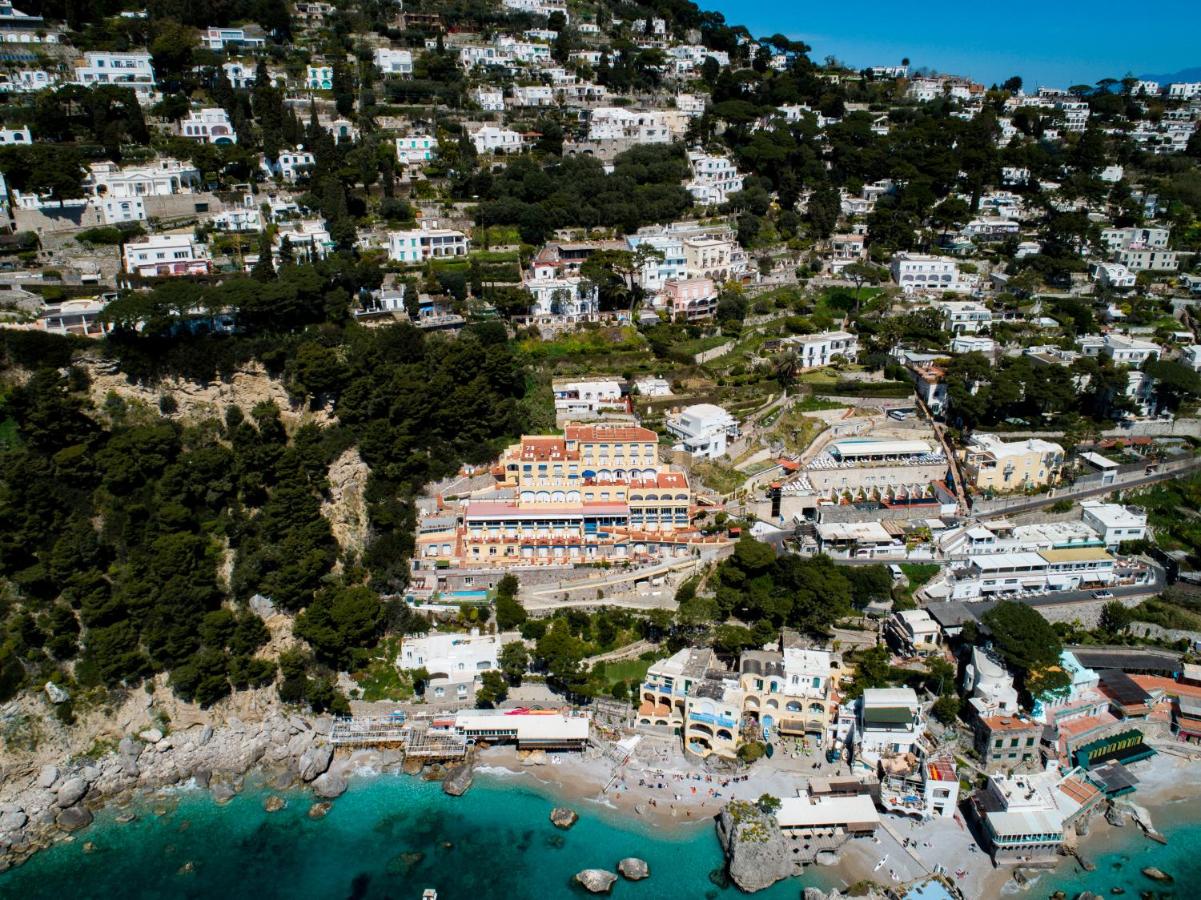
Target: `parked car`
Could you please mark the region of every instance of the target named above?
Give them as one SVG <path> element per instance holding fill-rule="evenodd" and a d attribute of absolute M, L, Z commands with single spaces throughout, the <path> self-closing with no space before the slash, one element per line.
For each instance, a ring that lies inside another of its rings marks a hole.
<path fill-rule="evenodd" d="M 1101 590 L 1093 592 L 1092 597 L 1099 600 L 1111 599 L 1115 596 L 1111 591 L 1105 590 Z"/>

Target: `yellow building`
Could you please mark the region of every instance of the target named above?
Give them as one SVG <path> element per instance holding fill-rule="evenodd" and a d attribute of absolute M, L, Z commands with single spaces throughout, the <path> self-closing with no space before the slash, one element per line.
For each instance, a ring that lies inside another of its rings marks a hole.
<path fill-rule="evenodd" d="M 658 460 L 658 436 L 648 429 L 625 425 L 567 425 L 563 436 L 526 436 L 503 453 L 493 473 L 498 480 L 490 499 L 465 499 L 455 508 L 427 517 L 432 527 L 419 529 L 417 558 L 442 560 L 459 565 L 560 565 L 612 559 L 645 559 L 689 555 L 691 543 L 703 539 L 691 526 L 692 497 L 686 474 Z"/>
<path fill-rule="evenodd" d="M 963 476 L 968 486 L 978 491 L 1004 492 L 1026 490 L 1057 483 L 1064 456 L 1063 448 L 1055 443 L 1039 439 L 1029 439 L 1007 442 L 992 434 L 978 434 L 973 437 L 968 447 L 962 451 Z"/>

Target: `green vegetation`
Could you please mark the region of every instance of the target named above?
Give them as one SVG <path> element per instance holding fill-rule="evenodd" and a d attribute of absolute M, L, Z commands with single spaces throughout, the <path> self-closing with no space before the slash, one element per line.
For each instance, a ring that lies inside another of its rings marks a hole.
<path fill-rule="evenodd" d="M 598 355 L 645 350 L 645 344 L 636 330 L 628 327 L 591 327 L 567 334 L 552 340 L 544 340 L 536 336 L 519 341 L 517 347 L 523 358 L 530 361 L 541 360 L 551 361 L 562 358 L 569 359 L 587 355 Z"/>
<path fill-rule="evenodd" d="M 382 640 L 374 650 L 366 666 L 352 674 L 360 689 L 360 699 L 369 702 L 388 700 L 402 701 L 413 697 L 413 687 L 411 676 L 397 667 L 401 646 L 401 636 L 393 635 Z"/>
<path fill-rule="evenodd" d="M 0 697 L 53 678 L 70 687 L 68 665 L 79 685 L 131 685 L 165 670 L 179 696 L 207 705 L 237 689 L 276 681 L 278 661 L 258 655 L 270 636 L 247 602 L 258 593 L 295 617 L 294 632 L 305 644 L 278 659 L 281 697 L 321 709 L 342 709 L 333 672 L 366 667 L 378 639 L 414 627 L 404 604 L 381 605 L 377 592 L 404 586 L 413 520 L 409 499 L 426 481 L 457 470 L 460 460 L 487 461 L 520 425 L 525 378 L 504 338 L 471 330 L 454 339 L 427 336 L 408 326 L 365 332 L 347 321 L 355 264 L 336 259 L 320 267 L 285 265 L 266 282 L 234 277 L 214 288 L 180 281 L 114 300 L 106 311 L 116 328 L 105 348 L 129 376 L 149 383 L 166 374 L 206 378 L 257 357 L 280 376 L 298 401 L 333 405 L 337 426 L 302 425 L 289 434 L 279 409 L 266 402 L 247 412 L 231 405 L 221 419 L 186 426 L 112 397 L 100 411 L 91 407 L 82 370 L 60 374 L 73 342 L 5 338 L 3 363 L 40 366 L 25 383 L 11 384 L 0 400 L 0 421 L 13 423 L 3 450 L 0 571 L 16 595 L 2 607 L 5 639 L 0 644 Z M 374 536 L 361 557 L 334 573 L 340 550 L 320 509 L 330 463 L 353 445 L 372 469 L 365 494 Z M 204 309 L 235 309 L 244 330 L 237 336 L 216 337 L 175 326 Z M 227 555 L 233 565 L 228 585 L 219 574 Z M 319 322 L 324 332 L 299 331 Z"/>
<path fill-rule="evenodd" d="M 901 563 L 900 568 L 908 580 L 910 589 L 915 590 L 925 585 L 941 571 L 941 567 L 936 564 Z"/>
<path fill-rule="evenodd" d="M 718 493 L 724 495 L 730 494 L 740 489 L 748 477 L 746 473 L 738 471 L 730 466 L 716 460 L 707 460 L 693 463 L 691 470 L 693 475 L 701 480 L 705 486 Z"/>
<path fill-rule="evenodd" d="M 1070 677 L 1059 665 L 1062 645 L 1054 629 L 1034 608 L 1020 603 L 1003 601 L 986 613 L 982 620 L 992 637 L 994 644 L 1004 660 L 1014 671 L 1021 673 L 1026 691 L 1033 696 L 1061 691 L 1070 685 Z"/>
<path fill-rule="evenodd" d="M 838 567 L 826 556 L 806 558 L 791 554 L 777 556 L 771 546 L 744 535 L 737 543 L 733 555 L 720 563 L 712 580 L 714 593 L 712 598 L 696 596 L 681 604 L 679 614 L 682 620 L 694 623 L 724 621 L 732 615 L 749 626 L 720 626 L 717 638 L 729 652 L 766 643 L 783 625 L 818 635 L 826 634 L 834 624 L 851 613 L 854 605 L 863 605 L 888 594 L 891 582 L 885 566 Z"/>
<path fill-rule="evenodd" d="M 1157 545 L 1166 551 L 1185 550 L 1189 555 L 1189 565 L 1194 567 L 1201 566 L 1201 515 L 1197 514 L 1201 506 L 1201 476 L 1195 474 L 1188 477 L 1160 482 L 1136 495 L 1135 502 L 1146 509 L 1148 516 L 1148 524 L 1154 527 Z"/>

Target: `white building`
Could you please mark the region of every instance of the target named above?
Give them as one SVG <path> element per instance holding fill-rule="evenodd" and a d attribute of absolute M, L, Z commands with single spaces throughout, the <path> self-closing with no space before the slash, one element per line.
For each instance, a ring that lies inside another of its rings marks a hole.
<path fill-rule="evenodd" d="M 284 242 L 288 244 L 296 261 L 311 261 L 325 258 L 335 245 L 324 222 L 320 220 L 300 220 L 281 224 L 272 241 L 273 254 L 277 261 Z"/>
<path fill-rule="evenodd" d="M 595 417 L 606 411 L 625 410 L 626 406 L 623 398 L 622 383 L 616 379 L 605 378 L 601 379 L 554 379 L 552 386 L 557 417 L 568 419 L 575 417 L 590 418 Z"/>
<path fill-rule="evenodd" d="M 1189 100 L 1201 95 L 1201 82 L 1177 82 L 1171 83 L 1167 86 L 1167 95 L 1170 99 L 1177 100 Z"/>
<path fill-rule="evenodd" d="M 1101 547 L 1079 547 L 1036 551 L 1020 551 L 974 555 L 950 572 L 951 599 L 972 600 L 1025 590 L 1037 593 L 1057 591 L 1086 590 L 1109 586 L 1115 582 L 1115 559 Z"/>
<path fill-rule="evenodd" d="M 307 65 L 305 76 L 305 85 L 310 90 L 331 90 L 333 86 L 333 67 L 328 65 Z"/>
<path fill-rule="evenodd" d="M 227 48 L 242 49 L 240 48 L 259 49 L 266 45 L 266 37 L 260 28 L 254 25 L 245 27 L 210 27 L 203 32 L 201 39 L 202 45 L 212 51 L 221 52 Z"/>
<path fill-rule="evenodd" d="M 20 127 L 16 128 L 0 128 L 0 146 L 19 145 L 30 145 L 33 141 L 31 130 L 27 127 Z"/>
<path fill-rule="evenodd" d="M 111 161 L 91 162 L 82 184 L 87 194 L 102 198 L 125 198 L 155 196 L 168 196 L 181 193 L 190 193 L 201 186 L 200 172 L 192 165 L 170 158 L 161 158 L 153 162 L 142 165 L 120 167 Z"/>
<path fill-rule="evenodd" d="M 396 138 L 395 142 L 398 160 L 405 165 L 420 165 L 433 159 L 436 153 L 438 143 L 436 137 L 429 135 L 411 135 Z"/>
<path fill-rule="evenodd" d="M 914 752 L 925 731 L 925 722 L 916 693 L 910 688 L 894 688 L 874 689 L 865 689 L 858 702 L 854 740 L 857 756 L 870 763 L 882 757 Z"/>
<path fill-rule="evenodd" d="M 657 255 L 648 257 L 636 277 L 641 287 L 649 294 L 655 294 L 662 290 L 668 281 L 687 279 L 688 271 L 682 236 L 667 234 L 645 235 L 627 235 L 626 240 L 631 250 L 636 251 L 641 245 L 657 251 Z"/>
<path fill-rule="evenodd" d="M 123 258 L 125 272 L 143 277 L 172 277 L 208 274 L 211 270 L 211 262 L 206 248 L 189 234 L 164 234 L 147 236 L 129 241 L 124 245 Z"/>
<path fill-rule="evenodd" d="M 895 254 L 891 264 L 891 272 L 893 279 L 907 293 L 923 290 L 928 291 L 963 291 L 971 288 L 962 278 L 957 262 L 950 258 L 905 252 Z"/>
<path fill-rule="evenodd" d="M 588 139 L 593 141 L 626 140 L 635 143 L 670 143 L 671 133 L 664 114 L 658 111 L 634 110 L 616 107 L 604 107 L 592 110 L 589 119 Z"/>
<path fill-rule="evenodd" d="M 890 644 L 906 657 L 925 656 L 938 652 L 941 645 L 941 632 L 939 626 L 925 609 L 895 611 L 885 622 L 884 633 Z"/>
<path fill-rule="evenodd" d="M 584 321 L 595 319 L 599 311 L 599 291 L 597 286 L 578 276 L 562 276 L 555 274 L 553 267 L 536 267 L 534 273 L 523 278 L 523 287 L 530 292 L 534 299 L 532 314 L 542 316 L 563 316 L 571 320 Z"/>
<path fill-rule="evenodd" d="M 1079 768 L 1062 776 L 1055 766 L 1044 771 L 1028 774 L 990 775 L 986 787 L 974 801 L 974 808 L 983 828 L 987 848 L 997 864 L 1052 866 L 1058 860 L 1064 843 L 1065 829 L 1103 798 L 1101 792 L 1084 777 Z"/>
<path fill-rule="evenodd" d="M 955 336 L 950 343 L 950 352 L 958 354 L 978 352 L 991 356 L 996 352 L 996 341 L 989 337 L 964 334 L 960 333 Z"/>
<path fill-rule="evenodd" d="M 503 112 L 505 108 L 504 97 L 504 92 L 499 88 L 488 86 L 481 86 L 474 89 L 473 98 L 483 111 Z"/>
<path fill-rule="evenodd" d="M 1147 514 L 1142 508 L 1093 500 L 1081 502 L 1083 522 L 1098 533 L 1109 550 L 1116 550 L 1122 542 L 1141 540 L 1147 537 Z"/>
<path fill-rule="evenodd" d="M 374 53 L 374 62 L 377 68 L 385 75 L 411 76 L 413 72 L 413 57 L 411 51 L 402 49 L 377 48 Z"/>
<path fill-rule="evenodd" d="M 975 334 L 992 326 L 992 312 L 980 303 L 959 301 L 939 301 L 935 305 L 941 314 L 944 328 L 955 335 L 964 334 Z"/>
<path fill-rule="evenodd" d="M 432 700 L 470 700 L 473 696 L 477 680 L 483 672 L 500 668 L 499 657 L 505 635 L 481 634 L 478 629 L 473 629 L 470 634 L 454 633 L 430 633 L 420 637 L 405 637 L 397 664 L 401 670 L 411 671 L 425 669 L 429 676 L 425 696 Z M 518 635 L 507 635 L 510 641 L 520 639 Z"/>
<path fill-rule="evenodd" d="M 726 410 L 713 404 L 695 404 L 667 417 L 665 421 L 666 430 L 680 440 L 672 449 L 685 451 L 699 458 L 718 458 L 726 453 L 729 440 L 738 436 L 739 430 L 738 423 Z"/>
<path fill-rule="evenodd" d="M 537 108 L 554 106 L 556 102 L 555 89 L 548 85 L 517 85 L 512 88 L 512 105 L 519 107 Z"/>
<path fill-rule="evenodd" d="M 1119 263 L 1099 262 L 1090 265 L 1090 275 L 1097 284 L 1116 290 L 1128 290 L 1134 288 L 1137 284 L 1137 276 L 1124 265 Z"/>
<path fill-rule="evenodd" d="M 1162 349 L 1159 345 L 1151 341 L 1142 340 L 1125 335 L 1110 333 L 1104 336 L 1103 345 L 1099 354 L 1110 358 L 1115 365 L 1122 366 L 1139 367 L 1149 360 L 1157 360 L 1161 357 Z"/>
<path fill-rule="evenodd" d="M 485 125 L 471 133 L 470 138 L 477 152 L 482 155 L 506 154 L 520 152 L 524 149 L 525 143 L 523 135 L 511 129 L 490 125 Z"/>
<path fill-rule="evenodd" d="M 189 116 L 180 123 L 179 132 L 182 137 L 204 143 L 219 145 L 237 144 L 237 136 L 227 112 L 221 108 L 206 108 L 190 111 Z"/>
<path fill-rule="evenodd" d="M 75 82 L 87 87 L 99 84 L 109 84 L 133 89 L 141 102 L 147 100 L 154 91 L 156 82 L 150 54 L 143 52 L 90 51 L 85 53 L 83 64 L 75 67 Z"/>
<path fill-rule="evenodd" d="M 301 178 L 307 175 L 315 165 L 315 158 L 314 154 L 301 148 L 293 150 L 282 150 L 274 163 L 263 156 L 260 165 L 265 174 L 269 177 L 279 177 L 284 181 L 290 184 L 294 184 Z"/>
<path fill-rule="evenodd" d="M 23 68 L 0 74 L 0 93 L 6 92 L 17 93 L 33 93 L 54 86 L 60 81 L 59 75 L 42 69 L 27 69 Z"/>
<path fill-rule="evenodd" d="M 796 351 L 800 367 L 804 369 L 819 368 L 829 365 L 838 358 L 851 363 L 856 362 L 860 348 L 856 335 L 843 331 L 828 331 L 814 334 L 789 337 L 782 342 L 782 346 Z"/>
<path fill-rule="evenodd" d="M 725 203 L 730 194 L 741 191 L 744 185 L 744 177 L 740 174 L 730 158 L 723 155 L 713 155 L 690 150 L 688 157 L 694 179 L 686 187 L 698 203 L 715 205 Z"/>
<path fill-rule="evenodd" d="M 419 228 L 388 233 L 389 259 L 407 263 L 419 263 L 431 258 L 466 256 L 470 246 L 470 239 L 463 233 L 454 229 L 438 228 L 436 223 L 422 221 Z"/>
<path fill-rule="evenodd" d="M 984 718 L 999 713 L 1016 713 L 1019 709 L 1019 698 L 1012 676 L 992 652 L 977 646 L 972 648 L 971 658 L 964 669 L 964 692 L 968 697 L 967 701 L 978 717 Z"/>
<path fill-rule="evenodd" d="M 262 217 L 260 211 L 252 206 L 240 208 L 231 208 L 214 216 L 211 222 L 214 229 L 227 232 L 257 232 L 262 230 Z"/>
<path fill-rule="evenodd" d="M 1201 345 L 1194 344 L 1182 348 L 1179 361 L 1196 371 L 1201 371 Z"/>
<path fill-rule="evenodd" d="M 145 221 L 147 217 L 142 197 L 126 198 L 105 197 L 96 199 L 96 204 L 100 211 L 105 224 L 115 224 L 136 221 Z"/>
<path fill-rule="evenodd" d="M 541 16 L 548 17 L 553 13 L 557 12 L 563 15 L 566 21 L 571 21 L 565 4 L 554 0 L 503 0 L 503 6 L 509 9 L 530 13 Z"/>

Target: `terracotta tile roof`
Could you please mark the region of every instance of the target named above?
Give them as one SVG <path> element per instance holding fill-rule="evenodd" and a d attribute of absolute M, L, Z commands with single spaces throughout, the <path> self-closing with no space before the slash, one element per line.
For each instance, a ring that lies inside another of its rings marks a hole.
<path fill-rule="evenodd" d="M 1166 695 L 1174 697 L 1189 697 L 1201 699 L 1201 686 L 1184 684 L 1163 676 L 1143 675 L 1131 675 L 1130 678 L 1137 684 L 1149 693 L 1160 690 Z"/>
<path fill-rule="evenodd" d="M 997 715 L 981 719 L 981 723 L 992 732 L 1023 731 L 1040 728 L 1042 724 L 1031 719 L 1008 715 Z"/>
<path fill-rule="evenodd" d="M 1100 790 L 1093 785 L 1074 777 L 1068 777 L 1058 786 L 1062 792 L 1083 806 L 1089 804 L 1099 796 Z"/>
<path fill-rule="evenodd" d="M 604 441 L 629 441 L 658 442 L 658 435 L 649 429 L 633 426 L 601 425 L 568 425 L 565 430 L 565 439 L 585 442 Z"/>

